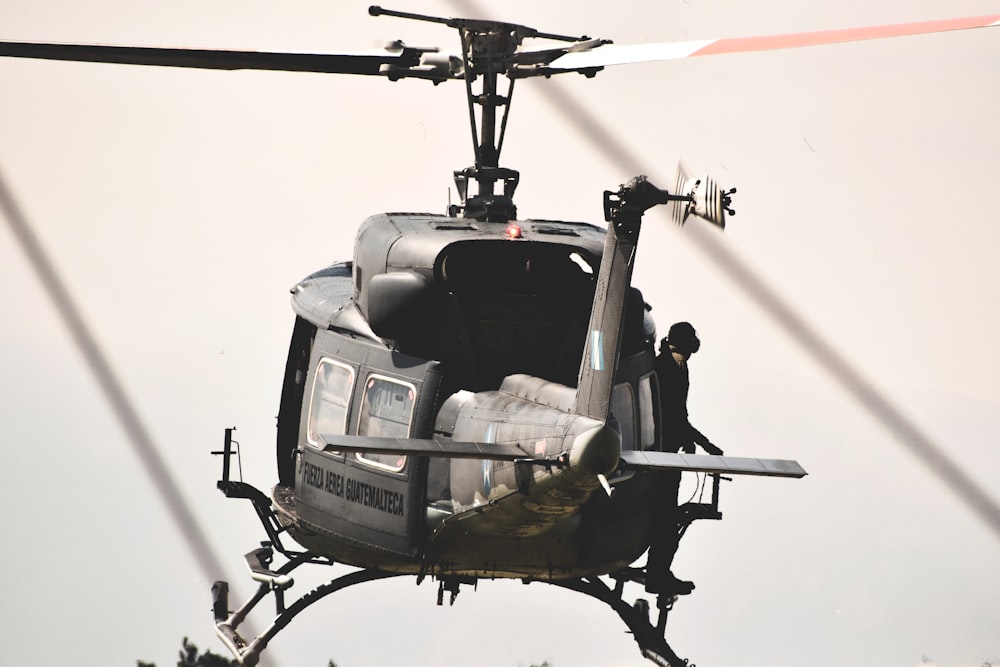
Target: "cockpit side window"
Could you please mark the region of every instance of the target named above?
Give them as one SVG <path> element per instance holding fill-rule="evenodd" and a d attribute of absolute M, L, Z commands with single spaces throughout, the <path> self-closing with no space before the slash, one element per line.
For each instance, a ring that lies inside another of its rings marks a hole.
<path fill-rule="evenodd" d="M 359 415 L 358 434 L 377 437 L 404 438 L 409 437 L 416 391 L 414 385 L 377 374 L 370 374 L 366 382 Z M 406 463 L 406 456 L 391 454 L 358 453 L 358 460 L 389 471 L 396 472 L 402 471 Z"/>
<path fill-rule="evenodd" d="M 638 384 L 639 394 L 638 404 L 639 420 L 639 447 L 643 450 L 654 449 L 656 442 L 656 418 L 655 411 L 658 404 L 654 399 L 654 386 L 652 380 L 652 374 L 641 377 Z"/>
<path fill-rule="evenodd" d="M 614 386 L 612 393 L 612 399 L 611 412 L 618 424 L 621 434 L 623 451 L 635 449 L 635 410 L 632 386 L 624 383 Z"/>
<path fill-rule="evenodd" d="M 324 357 L 317 366 L 316 375 L 311 398 L 307 439 L 309 444 L 319 447 L 323 446 L 318 436 L 323 434 L 342 435 L 347 433 L 347 421 L 354 383 L 355 372 L 352 367 Z"/>

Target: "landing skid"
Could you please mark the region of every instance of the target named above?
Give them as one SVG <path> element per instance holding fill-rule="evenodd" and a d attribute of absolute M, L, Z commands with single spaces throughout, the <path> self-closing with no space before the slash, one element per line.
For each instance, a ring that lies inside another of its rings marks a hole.
<path fill-rule="evenodd" d="M 272 639 L 300 613 L 313 604 L 331 594 L 357 584 L 400 576 L 415 576 L 370 569 L 362 569 L 340 576 L 305 593 L 289 606 L 285 605 L 284 593 L 294 582 L 290 573 L 302 564 L 320 562 L 311 553 L 300 554 L 275 571 L 267 569 L 273 557 L 273 550 L 268 542 L 245 555 L 253 579 L 260 582 L 257 592 L 234 612 L 228 609 L 229 584 L 219 580 L 212 586 L 213 610 L 217 634 L 241 665 L 252 667 L 258 663 L 261 653 Z M 677 596 L 663 594 L 657 597 L 658 618 L 655 627 L 650 621 L 650 608 L 647 600 L 641 599 L 630 605 L 622 597 L 626 581 L 635 581 L 643 575 L 639 569 L 628 568 L 612 575 L 615 584 L 612 588 L 596 576 L 567 580 L 529 580 L 525 583 L 539 581 L 584 594 L 606 603 L 619 615 L 631 632 L 643 656 L 661 667 L 688 667 L 688 661 L 679 657 L 671 648 L 664 638 L 666 618 Z M 236 631 L 250 613 L 269 593 L 274 595 L 276 615 L 270 625 L 260 634 L 248 641 Z M 476 584 L 473 578 L 442 577 L 438 592 L 438 604 L 442 604 L 443 592 L 451 592 L 450 602 L 454 603 L 460 584 Z"/>
<path fill-rule="evenodd" d="M 612 574 L 616 584 L 613 588 L 597 577 L 586 577 L 570 580 L 539 580 L 549 584 L 584 594 L 604 602 L 612 608 L 625 623 L 639 647 L 643 657 L 662 667 L 689 667 L 689 661 L 681 658 L 671 649 L 664 636 L 667 616 L 676 599 L 675 595 L 660 594 L 657 598 L 658 618 L 655 626 L 650 623 L 650 604 L 644 599 L 638 599 L 631 605 L 623 601 L 624 583 L 632 578 L 629 573 L 634 571 L 631 567 L 620 572 Z"/>
<path fill-rule="evenodd" d="M 359 570 L 343 575 L 315 588 L 303 595 L 287 608 L 284 603 L 284 591 L 292 585 L 291 571 L 302 564 L 315 561 L 311 554 L 302 554 L 274 572 L 265 569 L 262 565 L 269 562 L 274 553 L 268 545 L 246 554 L 246 560 L 252 577 L 261 582 L 256 594 L 235 611 L 228 611 L 228 582 L 216 581 L 212 588 L 214 614 L 217 634 L 230 650 L 240 664 L 251 667 L 257 664 L 261 653 L 278 632 L 290 623 L 292 619 L 312 604 L 335 592 L 357 584 L 404 575 L 376 570 Z M 264 632 L 247 642 L 236 630 L 252 609 L 270 593 L 275 595 L 276 616 Z"/>
<path fill-rule="evenodd" d="M 213 583 L 213 612 L 217 634 L 241 665 L 252 667 L 258 663 L 262 652 L 271 640 L 299 614 L 314 603 L 333 593 L 357 584 L 401 576 L 415 576 L 419 585 L 425 576 L 370 569 L 360 569 L 338 577 L 307 592 L 289 606 L 285 606 L 285 591 L 293 585 L 292 571 L 306 563 L 333 565 L 332 559 L 309 552 L 298 552 L 287 549 L 281 542 L 281 534 L 286 530 L 277 522 L 269 498 L 250 484 L 229 480 L 229 459 L 233 452 L 232 429 L 226 429 L 225 448 L 219 452 L 224 458 L 223 479 L 217 484 L 226 496 L 250 500 L 270 540 L 244 556 L 252 578 L 260 584 L 256 593 L 238 609 L 230 611 L 228 606 L 229 586 L 224 580 Z M 614 583 L 612 587 L 596 576 L 562 580 L 525 579 L 524 583 L 541 582 L 578 592 L 601 601 L 611 607 L 626 624 L 644 657 L 662 667 L 691 667 L 689 662 L 676 654 L 665 640 L 666 620 L 678 596 L 672 593 L 656 594 L 657 620 L 655 625 L 650 622 L 650 605 L 645 599 L 638 599 L 631 605 L 623 600 L 625 582 L 645 583 L 646 569 L 627 567 L 609 574 Z M 236 631 L 257 604 L 273 592 L 276 616 L 265 631 L 248 641 Z M 694 520 L 722 518 L 718 508 L 719 475 L 714 473 L 712 503 L 686 503 L 680 507 L 680 535 Z M 438 576 L 437 604 L 443 604 L 445 592 L 450 594 L 449 604 L 454 604 L 461 585 L 476 585 L 476 577 L 454 576 Z M 275 571 L 271 569 L 275 549 L 289 561 Z"/>

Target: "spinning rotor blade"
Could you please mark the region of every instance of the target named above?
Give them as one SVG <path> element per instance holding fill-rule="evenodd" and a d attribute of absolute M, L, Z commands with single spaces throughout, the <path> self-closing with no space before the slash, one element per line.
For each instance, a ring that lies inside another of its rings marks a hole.
<path fill-rule="evenodd" d="M 603 45 L 588 51 L 571 52 L 553 60 L 547 67 L 553 70 L 574 70 L 623 64 L 681 59 L 690 57 L 740 52 L 765 51 L 949 31 L 996 26 L 1000 25 L 1000 14 L 982 16 L 809 32 L 750 37 L 632 45 Z"/>
<path fill-rule="evenodd" d="M 421 64 L 421 56 L 437 49 L 406 47 L 400 43 L 392 44 L 382 50 L 336 53 L 306 53 L 175 48 L 1 41 L 0 56 L 40 59 L 226 70 L 266 70 L 369 75 L 379 75 L 383 66 L 415 67 Z"/>
<path fill-rule="evenodd" d="M 164 504 L 177 529 L 207 581 L 213 581 L 226 571 L 223 562 L 215 551 L 196 510 L 188 501 L 179 485 L 172 475 L 161 451 L 80 309 L 67 288 L 53 261 L 39 242 L 35 233 L 0 171 L 0 218 L 6 219 L 12 233 L 72 338 L 105 399 Z"/>

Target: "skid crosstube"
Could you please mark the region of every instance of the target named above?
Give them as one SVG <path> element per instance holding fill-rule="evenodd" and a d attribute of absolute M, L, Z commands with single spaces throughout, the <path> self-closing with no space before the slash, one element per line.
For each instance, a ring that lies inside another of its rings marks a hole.
<path fill-rule="evenodd" d="M 310 553 L 298 554 L 277 570 L 269 569 L 274 555 L 271 545 L 265 542 L 263 546 L 246 554 L 245 559 L 252 578 L 260 584 L 255 594 L 236 610 L 230 611 L 228 606 L 229 586 L 227 581 L 216 581 L 212 586 L 214 620 L 217 634 L 241 665 L 251 667 L 257 664 L 261 653 L 272 639 L 300 613 L 313 604 L 331 594 L 357 584 L 400 576 L 415 576 L 371 569 L 359 569 L 335 578 L 307 592 L 289 605 L 285 606 L 285 591 L 295 584 L 290 573 L 302 564 L 323 562 L 329 565 L 333 561 L 321 561 Z M 626 568 L 611 575 L 614 585 L 610 586 L 596 576 L 565 580 L 524 580 L 524 584 L 539 581 L 584 594 L 606 603 L 618 614 L 631 632 L 643 656 L 661 667 L 686 667 L 689 662 L 677 656 L 664 637 L 667 616 L 677 596 L 666 594 L 657 595 L 658 620 L 654 626 L 650 621 L 650 608 L 647 600 L 641 599 L 630 605 L 623 600 L 624 585 L 627 581 L 644 582 L 645 570 L 636 568 Z M 237 630 L 249 613 L 270 594 L 274 595 L 275 617 L 263 632 L 248 641 Z M 438 604 L 442 603 L 443 591 L 451 592 L 451 604 L 456 600 L 459 584 L 477 584 L 474 578 L 443 578 L 439 584 Z"/>

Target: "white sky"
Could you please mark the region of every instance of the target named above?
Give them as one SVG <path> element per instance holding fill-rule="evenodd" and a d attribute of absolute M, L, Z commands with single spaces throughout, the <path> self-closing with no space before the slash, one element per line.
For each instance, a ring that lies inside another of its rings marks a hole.
<path fill-rule="evenodd" d="M 291 322 L 287 287 L 333 260 L 350 258 L 356 226 L 371 212 L 409 210 L 444 211 L 452 171 L 473 161 L 460 85 L 302 74 L 209 72 L 0 59 L 0 167 L 117 369 L 227 566 L 235 603 L 252 590 L 241 559 L 264 536 L 249 505 L 224 499 L 214 488 L 223 428 L 237 425 L 246 479 L 266 491 L 274 482 L 273 427 Z M 523 172 L 517 200 L 522 217 L 601 220 L 601 193 L 641 172 L 669 187 L 678 158 L 736 188 L 736 215 L 719 242 L 746 263 L 997 498 L 1000 368 L 1000 232 L 995 180 L 1000 173 L 1000 28 L 809 49 L 612 68 L 589 80 L 573 75 L 518 84 L 502 162 Z M 692 421 L 733 455 L 797 458 L 811 474 L 803 481 L 740 479 L 723 489 L 724 522 L 695 524 L 682 544 L 675 570 L 699 586 L 671 615 L 668 637 L 680 655 L 705 665 L 969 665 L 1000 661 L 1000 541 L 775 324 L 701 253 L 691 236 L 716 230 L 675 229 L 658 213 L 647 217 L 635 276 L 663 330 L 680 318 L 696 323 L 704 348 L 693 361 Z M 0 665 L 173 664 L 182 636 L 222 653 L 212 627 L 209 590 L 9 231 L 0 233 L 0 297 L 7 310 L 0 329 L 0 412 L 6 456 L 0 474 L 7 501 Z M 293 665 L 526 665 L 546 659 L 557 665 L 647 665 L 615 614 L 600 603 L 537 584 L 485 582 L 450 608 L 434 607 L 435 585 L 407 579 L 348 590 L 308 610 L 272 643 L 274 663 Z M 447 28 L 368 16 L 365 2 L 93 2 L 0 0 L 0 39 L 231 48 L 357 50 L 396 40 L 455 48 L 458 38 Z M 867 0 L 835 3 L 706 1 L 593 3 L 511 0 L 492 15 L 547 31 L 612 38 L 619 44 L 762 34 L 999 13 L 1000 2 Z M 626 172 L 574 130 L 538 93 L 553 84 L 572 96 L 641 162 Z M 399 1 L 387 7 L 447 16 L 465 14 L 462 4 Z"/>

